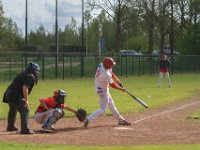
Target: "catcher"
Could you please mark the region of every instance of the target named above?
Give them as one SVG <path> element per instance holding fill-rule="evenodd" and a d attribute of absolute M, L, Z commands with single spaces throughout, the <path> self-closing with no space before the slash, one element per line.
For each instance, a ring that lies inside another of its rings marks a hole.
<path fill-rule="evenodd" d="M 87 115 L 85 110 L 80 108 L 77 111 L 68 106 L 64 104 L 65 98 L 67 94 L 66 93 L 64 90 L 56 90 L 54 93 L 53 97 L 51 97 L 43 98 L 39 99 L 40 103 L 35 113 L 35 119 L 39 124 L 43 124 L 42 127 L 41 132 L 50 133 L 52 133 L 54 129 L 53 123 L 54 124 L 60 119 L 64 116 L 64 111 L 63 109 L 67 110 L 75 114 L 80 122 L 83 122 L 86 116 Z"/>

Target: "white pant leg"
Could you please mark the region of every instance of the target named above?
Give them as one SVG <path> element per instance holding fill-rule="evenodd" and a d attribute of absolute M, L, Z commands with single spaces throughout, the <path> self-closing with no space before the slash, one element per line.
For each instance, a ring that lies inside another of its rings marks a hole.
<path fill-rule="evenodd" d="M 158 86 L 161 86 L 162 82 L 163 74 L 161 71 L 159 74 Z"/>
<path fill-rule="evenodd" d="M 40 124 L 44 124 L 47 119 L 51 116 L 54 110 L 55 109 L 51 109 L 49 110 L 44 112 L 38 113 L 40 112 L 36 113 L 35 118 L 36 121 Z"/>
<path fill-rule="evenodd" d="M 97 110 L 87 117 L 88 121 L 92 121 L 93 120 L 97 117 L 104 113 L 106 109 L 108 106 L 109 98 L 108 91 L 107 90 L 103 90 L 102 93 L 98 93 L 100 102 L 100 108 L 98 109 Z"/>
<path fill-rule="evenodd" d="M 167 81 L 168 86 L 171 86 L 169 74 L 169 72 L 166 72 L 165 74 Z"/>
<path fill-rule="evenodd" d="M 109 97 L 109 101 L 108 106 L 110 110 L 114 116 L 118 121 L 123 120 L 124 120 L 124 119 L 121 115 L 116 107 L 114 102 L 110 94 L 111 93 L 108 93 Z"/>

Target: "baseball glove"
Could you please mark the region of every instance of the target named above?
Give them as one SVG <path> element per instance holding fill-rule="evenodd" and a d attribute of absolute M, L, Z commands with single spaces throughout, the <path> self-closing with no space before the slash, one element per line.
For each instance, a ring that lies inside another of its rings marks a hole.
<path fill-rule="evenodd" d="M 82 122 L 84 121 L 87 115 L 87 114 L 86 110 L 82 109 L 83 108 L 78 108 L 77 113 L 76 111 L 76 116 L 79 121 Z"/>

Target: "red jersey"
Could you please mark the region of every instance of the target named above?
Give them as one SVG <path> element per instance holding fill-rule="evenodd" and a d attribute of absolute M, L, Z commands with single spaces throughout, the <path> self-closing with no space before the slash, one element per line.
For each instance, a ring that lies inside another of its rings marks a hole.
<path fill-rule="evenodd" d="M 45 98 L 43 99 L 48 108 L 54 108 L 56 106 L 57 102 L 53 97 L 47 97 L 49 98 Z M 37 112 L 45 112 L 46 110 L 40 105 L 39 105 L 36 111 Z M 61 104 L 60 108 L 64 108 L 66 106 L 63 104 Z"/>
<path fill-rule="evenodd" d="M 168 71 L 168 69 L 160 69 L 160 72 L 165 73 L 169 72 Z"/>

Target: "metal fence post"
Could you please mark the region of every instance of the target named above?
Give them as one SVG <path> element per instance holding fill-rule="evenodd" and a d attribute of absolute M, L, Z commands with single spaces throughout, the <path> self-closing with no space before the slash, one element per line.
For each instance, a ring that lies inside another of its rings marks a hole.
<path fill-rule="evenodd" d="M 134 75 L 134 57 L 132 55 L 132 75 Z"/>
<path fill-rule="evenodd" d="M 55 57 L 56 55 L 55 60 L 55 77 L 57 80 L 58 70 L 58 53 L 56 53 Z"/>
<path fill-rule="evenodd" d="M 84 77 L 84 56 L 82 52 L 81 53 L 81 70 L 80 68 L 81 72 L 81 77 Z"/>
<path fill-rule="evenodd" d="M 140 63 L 141 59 L 139 55 L 139 67 L 138 65 L 139 71 L 138 69 L 139 73 L 139 77 L 141 74 L 141 69 L 140 71 L 141 61 Z"/>
<path fill-rule="evenodd" d="M 71 59 L 72 56 L 70 54 L 70 73 L 69 75 L 71 78 L 72 74 L 72 57 Z"/>
<path fill-rule="evenodd" d="M 9 80 L 11 80 L 11 54 L 9 57 Z"/>
<path fill-rule="evenodd" d="M 126 56 L 126 78 L 128 75 L 128 56 Z"/>
<path fill-rule="evenodd" d="M 62 56 L 63 60 L 62 58 L 63 62 L 63 70 L 62 68 L 63 72 L 63 81 L 65 78 L 65 64 L 64 53 L 62 53 Z"/>
<path fill-rule="evenodd" d="M 44 81 L 45 77 L 45 72 L 44 69 L 45 71 L 44 64 L 44 60 L 45 62 L 44 58 L 45 60 L 44 51 L 42 54 L 42 78 Z"/>

